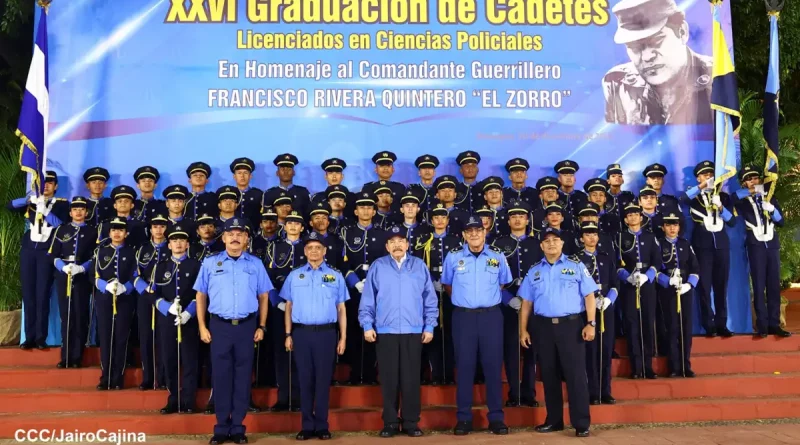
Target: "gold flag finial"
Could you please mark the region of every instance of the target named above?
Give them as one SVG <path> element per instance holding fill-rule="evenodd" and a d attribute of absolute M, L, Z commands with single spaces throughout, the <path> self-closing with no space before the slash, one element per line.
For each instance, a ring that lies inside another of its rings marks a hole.
<path fill-rule="evenodd" d="M 44 11 L 47 15 L 51 2 L 52 4 L 52 0 L 37 0 L 37 4 L 44 9 Z"/>

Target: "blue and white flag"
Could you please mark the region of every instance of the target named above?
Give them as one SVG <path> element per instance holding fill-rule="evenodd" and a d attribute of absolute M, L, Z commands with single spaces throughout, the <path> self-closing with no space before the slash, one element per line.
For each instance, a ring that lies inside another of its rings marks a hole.
<path fill-rule="evenodd" d="M 31 64 L 26 84 L 19 122 L 16 133 L 22 141 L 20 156 L 20 165 L 22 170 L 30 174 L 31 185 L 38 195 L 43 193 L 46 164 L 46 156 L 47 150 L 46 143 L 49 119 L 49 79 L 48 68 L 47 19 L 46 9 L 42 8 L 45 13 L 40 15 Z"/>

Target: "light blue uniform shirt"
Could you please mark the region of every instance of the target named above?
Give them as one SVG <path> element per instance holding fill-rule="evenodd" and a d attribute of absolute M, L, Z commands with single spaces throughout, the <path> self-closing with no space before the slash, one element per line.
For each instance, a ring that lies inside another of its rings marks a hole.
<path fill-rule="evenodd" d="M 520 297 L 533 303 L 533 312 L 538 315 L 552 318 L 578 314 L 585 311 L 585 296 L 598 290 L 599 288 L 584 265 L 580 260 L 573 260 L 562 254 L 552 266 L 545 258 L 530 268 L 523 281 L 518 292 Z"/>
<path fill-rule="evenodd" d="M 336 323 L 338 319 L 337 305 L 346 302 L 350 298 L 344 278 L 340 272 L 333 269 L 323 262 L 316 270 L 308 263 L 290 272 L 286 279 L 280 293 L 280 298 L 287 301 L 292 302 L 292 322 L 308 325 L 316 325 Z"/>
<path fill-rule="evenodd" d="M 439 317 L 438 300 L 428 268 L 423 260 L 406 254 L 399 268 L 392 255 L 387 255 L 374 261 L 367 274 L 358 312 L 358 321 L 365 331 L 374 330 L 379 334 L 419 334 L 423 332 L 432 333 Z"/>
<path fill-rule="evenodd" d="M 470 250 L 466 242 L 461 249 L 452 252 L 446 257 L 441 279 L 441 283 L 452 286 L 451 300 L 455 306 L 470 309 L 491 307 L 501 303 L 501 286 L 508 284 L 513 280 L 511 272 L 505 256 L 502 252 L 493 247 L 486 245 L 477 258 Z"/>
<path fill-rule="evenodd" d="M 208 309 L 210 313 L 226 319 L 240 319 L 258 311 L 259 306 L 258 295 L 269 292 L 273 287 L 262 262 L 259 258 L 245 252 L 236 261 L 224 251 L 204 259 L 193 289 L 207 294 L 209 302 Z"/>

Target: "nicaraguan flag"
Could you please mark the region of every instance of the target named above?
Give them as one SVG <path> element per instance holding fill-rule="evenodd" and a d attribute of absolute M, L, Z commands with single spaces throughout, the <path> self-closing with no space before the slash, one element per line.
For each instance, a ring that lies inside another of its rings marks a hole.
<path fill-rule="evenodd" d="M 30 174 L 32 187 L 40 195 L 43 191 L 46 163 L 46 145 L 49 117 L 49 93 L 48 54 L 46 13 L 42 13 L 39 20 L 32 59 L 26 84 L 19 122 L 16 134 L 23 140 L 20 155 L 20 165 L 22 170 Z"/>
<path fill-rule="evenodd" d="M 770 46 L 769 67 L 763 107 L 763 134 L 765 141 L 765 158 L 764 187 L 768 195 L 767 200 L 771 199 L 778 179 L 778 155 L 779 149 L 778 128 L 779 106 L 778 102 L 780 89 L 779 70 L 778 13 L 769 13 L 770 25 Z"/>
<path fill-rule="evenodd" d="M 713 26 L 712 35 L 713 54 L 711 107 L 715 113 L 715 186 L 719 185 L 736 174 L 736 151 L 734 139 L 739 130 L 740 124 L 740 112 L 738 98 L 738 92 L 733 61 L 724 36 L 720 20 L 720 13 L 722 0 L 713 0 L 712 5 Z"/>

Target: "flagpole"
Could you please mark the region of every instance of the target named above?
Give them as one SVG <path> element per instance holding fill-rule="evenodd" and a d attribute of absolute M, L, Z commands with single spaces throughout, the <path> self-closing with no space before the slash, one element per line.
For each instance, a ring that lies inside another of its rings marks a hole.
<path fill-rule="evenodd" d="M 766 83 L 763 106 L 763 132 L 765 148 L 764 186 L 766 194 L 765 201 L 770 202 L 776 188 L 778 179 L 778 152 L 779 148 L 778 129 L 780 81 L 778 23 L 784 4 L 784 0 L 765 0 L 766 9 L 770 24 L 770 45 L 768 74 Z"/>

